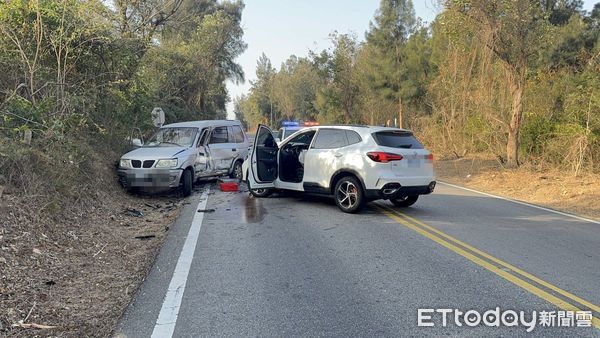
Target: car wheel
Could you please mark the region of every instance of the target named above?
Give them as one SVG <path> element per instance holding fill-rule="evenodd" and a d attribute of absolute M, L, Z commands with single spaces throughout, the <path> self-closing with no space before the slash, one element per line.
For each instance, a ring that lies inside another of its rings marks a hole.
<path fill-rule="evenodd" d="M 133 195 L 138 194 L 139 194 L 140 190 L 139 187 L 127 186 L 125 188 L 126 192 Z"/>
<path fill-rule="evenodd" d="M 254 189 L 251 187 L 249 181 L 248 183 L 248 187 L 251 194 L 255 197 L 262 198 L 267 197 L 272 193 L 272 189 L 266 188 L 260 188 Z"/>
<path fill-rule="evenodd" d="M 408 207 L 412 205 L 417 201 L 419 196 L 417 195 L 413 195 L 415 196 L 407 196 L 400 198 L 396 199 L 392 199 L 390 200 L 395 206 L 400 207 Z"/>
<path fill-rule="evenodd" d="M 347 176 L 342 178 L 336 183 L 334 196 L 337 205 L 343 212 L 352 213 L 359 211 L 364 206 L 365 200 L 364 194 L 361 185 L 357 179 L 351 176 Z"/>
<path fill-rule="evenodd" d="M 242 174 L 242 162 L 240 161 L 236 161 L 231 172 L 230 177 L 231 178 L 237 179 L 241 180 L 243 175 Z"/>
<path fill-rule="evenodd" d="M 190 196 L 192 192 L 193 184 L 192 170 L 184 170 L 182 180 L 182 192 L 184 197 Z"/>
<path fill-rule="evenodd" d="M 260 198 L 268 197 L 272 192 L 272 190 L 267 188 L 259 188 L 257 189 L 250 189 L 250 193 L 254 196 Z"/>

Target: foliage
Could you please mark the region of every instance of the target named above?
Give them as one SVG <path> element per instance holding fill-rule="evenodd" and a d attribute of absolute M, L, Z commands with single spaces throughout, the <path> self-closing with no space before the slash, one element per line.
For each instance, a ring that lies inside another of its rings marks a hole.
<path fill-rule="evenodd" d="M 243 81 L 244 75 L 239 65 L 234 61 L 247 47 L 242 38 L 241 17 L 244 4 L 238 1 L 151 0 L 147 1 L 117 0 L 110 6 L 99 0 L 15 0 L 0 3 L 0 126 L 6 135 L 14 137 L 27 128 L 34 130 L 34 139 L 44 143 L 63 138 L 68 134 L 87 132 L 107 133 L 121 139 L 133 127 L 148 127 L 149 113 L 154 106 L 162 106 L 167 113 L 167 122 L 185 119 L 220 118 L 225 117 L 225 105 L 229 99 L 225 86 L 225 80 Z"/>
<path fill-rule="evenodd" d="M 321 51 L 311 51 L 305 56 L 291 56 L 276 68 L 264 53 L 257 62 L 256 78 L 248 94 L 234 100 L 235 115 L 252 128 L 259 122 L 275 127 L 285 119 L 314 120 L 326 123 L 396 124 L 416 130 L 434 150 L 459 156 L 469 152 L 487 152 L 510 164 L 527 161 L 563 167 L 577 173 L 583 170 L 598 170 L 599 145 L 600 3 L 589 13 L 582 10 L 580 0 L 447 0 L 435 21 L 425 28 L 415 16 L 411 0 L 381 0 L 363 42 L 353 34 L 331 33 L 331 47 Z M 133 127 L 151 128 L 147 116 L 154 106 L 164 107 L 168 121 L 225 117 L 225 105 L 229 100 L 225 81 L 242 82 L 245 75 L 235 60 L 246 48 L 240 21 L 244 6 L 241 1 L 191 0 L 117 0 L 110 6 L 99 0 L 13 0 L 0 3 L 0 132 L 13 143 L 31 129 L 36 143 L 43 146 L 74 139 L 81 134 L 96 134 L 118 144 Z"/>
<path fill-rule="evenodd" d="M 600 92 L 600 3 L 589 13 L 583 12 L 580 0 L 548 0 L 544 1 L 516 0 L 453 0 L 444 2 L 444 9 L 429 27 L 423 27 L 415 17 L 411 0 L 382 0 L 363 42 L 352 35 L 334 32 L 331 36 L 331 47 L 322 51 L 310 51 L 306 57 L 291 56 L 277 71 L 269 65 L 260 72 L 248 95 L 239 98 L 236 113 L 244 117 L 250 126 L 269 122 L 272 112 L 274 128 L 283 118 L 316 119 L 322 123 L 362 123 L 378 125 L 398 123 L 415 130 L 431 148 L 438 152 L 460 157 L 470 152 L 484 152 L 494 154 L 501 162 L 510 164 L 526 161 L 565 168 L 577 173 L 583 170 L 599 170 L 600 138 L 598 96 Z M 258 64 L 264 64 L 268 59 L 264 54 Z"/>

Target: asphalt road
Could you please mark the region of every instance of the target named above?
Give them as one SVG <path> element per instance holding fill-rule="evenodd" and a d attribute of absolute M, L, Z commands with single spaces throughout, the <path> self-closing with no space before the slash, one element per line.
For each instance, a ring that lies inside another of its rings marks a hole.
<path fill-rule="evenodd" d="M 600 224 L 440 184 L 434 194 L 423 197 L 411 208 L 399 209 L 386 202 L 371 203 L 362 213 L 354 215 L 341 213 L 331 199 L 315 196 L 277 195 L 264 199 L 251 198 L 247 193 L 226 193 L 218 191 L 215 184 L 208 184 L 211 194 L 197 192 L 172 228 L 151 272 L 124 316 L 115 334 L 124 337 L 172 336 L 176 337 L 229 336 L 509 336 L 527 334 L 525 325 L 499 327 L 455 325 L 453 313 L 444 328 L 440 313 L 433 313 L 430 327 L 418 327 L 418 309 L 449 309 L 485 311 L 494 309 L 524 311 L 528 320 L 535 311 L 592 310 L 593 325 L 600 326 Z M 600 336 L 600 330 L 592 327 L 541 327 L 539 322 L 530 334 L 537 336 Z M 198 228 L 198 237 L 185 241 Z M 212 212 L 195 212 L 199 209 L 216 209 Z"/>

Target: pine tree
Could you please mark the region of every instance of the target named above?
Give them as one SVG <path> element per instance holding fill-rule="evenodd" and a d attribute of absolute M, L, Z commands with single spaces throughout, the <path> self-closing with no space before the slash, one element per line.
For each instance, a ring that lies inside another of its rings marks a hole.
<path fill-rule="evenodd" d="M 370 78 L 371 86 L 381 94 L 386 100 L 396 100 L 398 108 L 398 126 L 402 128 L 404 116 L 404 107 L 402 91 L 402 86 L 404 69 L 404 50 L 409 38 L 415 31 L 418 25 L 414 10 L 412 0 L 381 0 L 379 8 L 366 36 L 367 43 L 373 46 L 372 69 L 372 74 Z"/>

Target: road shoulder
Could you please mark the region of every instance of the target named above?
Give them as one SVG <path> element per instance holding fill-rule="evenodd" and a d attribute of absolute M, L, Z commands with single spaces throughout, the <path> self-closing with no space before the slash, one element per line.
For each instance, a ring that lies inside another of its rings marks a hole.
<path fill-rule="evenodd" d="M 587 174 L 576 176 L 563 172 L 543 170 L 525 166 L 517 169 L 505 169 L 497 160 L 491 159 L 474 157 L 455 160 L 440 160 L 435 162 L 436 174 L 439 180 L 480 191 L 545 207 L 552 209 L 593 219 L 600 220 L 600 206 L 597 202 L 600 198 L 600 187 L 597 183 L 600 179 L 600 175 L 594 174 Z"/>
<path fill-rule="evenodd" d="M 179 217 L 170 230 L 160 250 L 148 275 L 138 290 L 134 298 L 122 316 L 113 334 L 117 337 L 150 337 L 162 306 L 164 298 L 170 283 L 193 220 L 197 212 L 197 207 L 202 197 L 202 191 L 198 190 L 188 199 L 189 203 L 183 209 Z M 207 183 L 206 188 L 211 184 Z"/>

